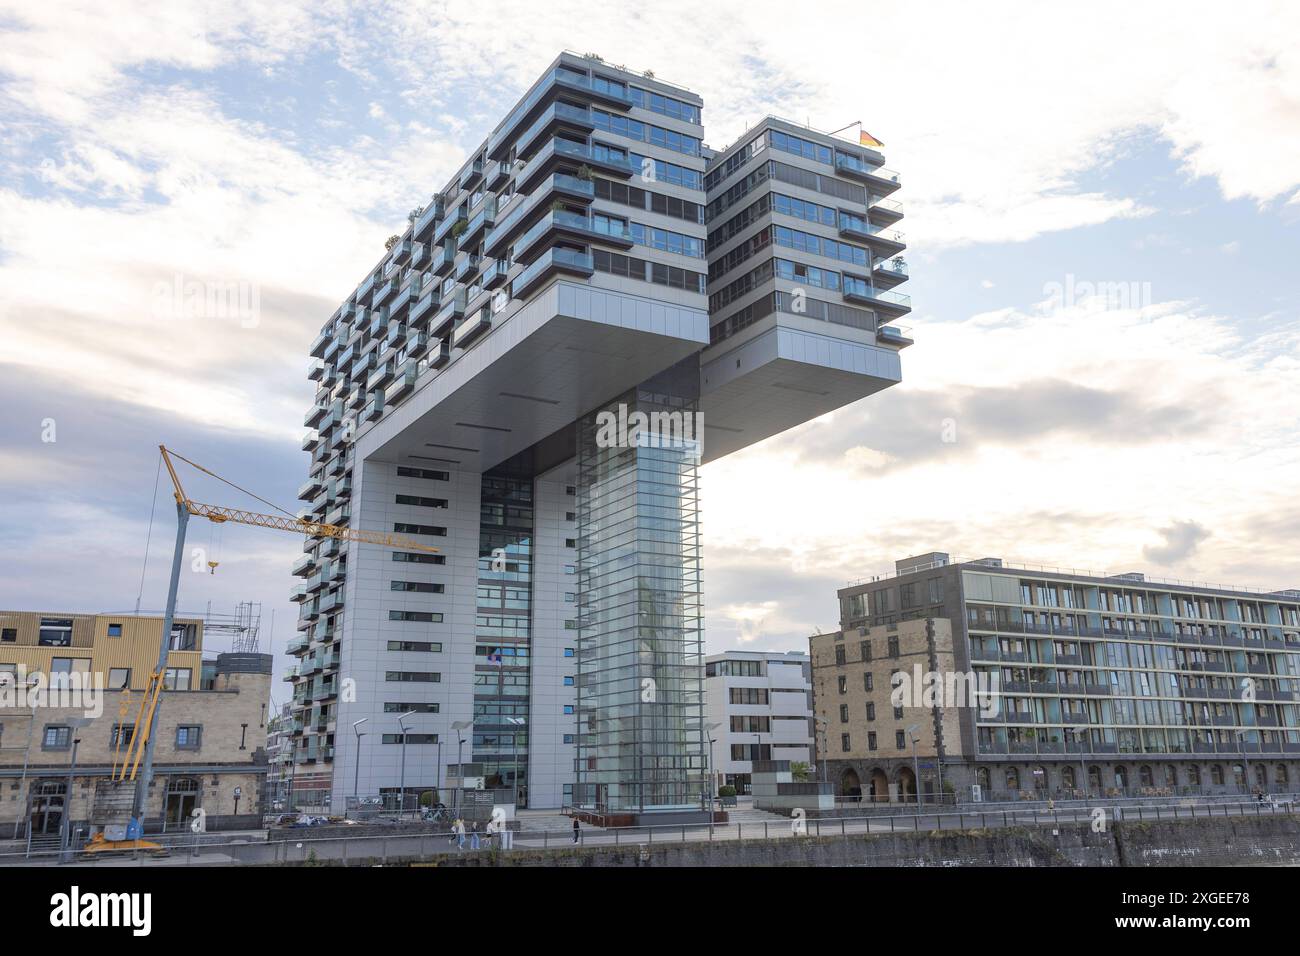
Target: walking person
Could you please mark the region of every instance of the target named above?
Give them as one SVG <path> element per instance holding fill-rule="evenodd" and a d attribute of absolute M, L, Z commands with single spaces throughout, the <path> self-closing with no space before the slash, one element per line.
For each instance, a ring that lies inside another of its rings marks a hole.
<path fill-rule="evenodd" d="M 573 819 L 572 828 L 572 844 L 575 845 L 579 844 L 581 835 L 579 819 L 575 816 Z"/>
<path fill-rule="evenodd" d="M 477 850 L 480 848 L 480 837 L 478 824 L 476 820 L 472 825 L 471 834 L 471 850 Z"/>
<path fill-rule="evenodd" d="M 463 819 L 458 817 L 453 827 L 456 836 L 457 846 L 458 850 L 463 850 L 465 845 L 465 837 L 466 831 Z"/>

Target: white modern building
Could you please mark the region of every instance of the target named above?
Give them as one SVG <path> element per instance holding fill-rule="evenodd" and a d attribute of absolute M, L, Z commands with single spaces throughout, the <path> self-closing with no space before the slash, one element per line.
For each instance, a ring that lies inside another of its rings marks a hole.
<path fill-rule="evenodd" d="M 706 714 L 710 732 L 714 789 L 723 785 L 734 786 L 739 794 L 749 793 L 754 760 L 812 763 L 814 726 L 810 660 L 805 652 L 731 651 L 706 658 Z"/>
<path fill-rule="evenodd" d="M 451 764 L 472 763 L 490 787 L 516 790 L 522 806 L 576 804 L 630 816 L 699 809 L 705 792 L 706 756 L 697 475 L 700 465 L 899 382 L 902 336 L 881 329 L 907 306 L 863 296 L 877 252 L 894 254 L 902 243 L 876 234 L 901 215 L 894 202 L 872 203 L 899 186 L 877 152 L 769 119 L 717 154 L 703 145 L 702 100 L 692 92 L 588 55 L 560 54 L 444 187 L 418 208 L 311 343 L 308 378 L 318 387 L 302 447 L 312 455 L 301 518 L 395 534 L 438 552 L 310 537 L 293 571 L 303 578 L 294 681 L 294 799 L 344 807 L 348 795 L 413 794 L 444 782 Z M 603 417 L 637 415 L 699 428 L 623 430 L 611 441 Z M 705 234 L 715 195 L 725 236 Z M 715 274 L 726 296 L 711 302 Z"/>

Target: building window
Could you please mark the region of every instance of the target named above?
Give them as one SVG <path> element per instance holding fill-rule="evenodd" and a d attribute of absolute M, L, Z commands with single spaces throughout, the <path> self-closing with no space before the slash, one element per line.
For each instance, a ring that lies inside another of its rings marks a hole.
<path fill-rule="evenodd" d="M 412 712 L 418 713 L 435 714 L 440 713 L 440 704 L 432 702 L 384 702 L 384 712 L 402 714 Z"/>
<path fill-rule="evenodd" d="M 129 686 L 131 670 L 128 668 L 111 668 L 109 671 L 107 689 L 114 690 L 118 690 L 123 689 Z"/>
<path fill-rule="evenodd" d="M 841 747 L 842 751 L 847 752 L 851 749 L 850 734 L 844 732 L 841 736 Z"/>
<path fill-rule="evenodd" d="M 442 651 L 442 644 L 437 642 L 402 641 L 390 640 L 386 643 L 388 651 L 423 653 L 438 653 Z"/>
<path fill-rule="evenodd" d="M 120 623 L 109 623 L 107 627 L 107 637 L 120 638 L 123 632 L 123 625 Z"/>
<path fill-rule="evenodd" d="M 847 704 L 841 704 L 839 709 L 840 715 L 840 723 L 847 723 L 849 719 L 849 709 Z"/>
<path fill-rule="evenodd" d="M 443 614 L 434 612 L 425 612 L 389 610 L 389 620 L 394 621 L 432 623 L 441 623 L 443 620 Z"/>
<path fill-rule="evenodd" d="M 903 716 L 903 708 L 896 705 L 893 709 L 893 716 L 895 720 L 901 720 Z"/>
<path fill-rule="evenodd" d="M 176 730 L 176 748 L 183 750 L 199 750 L 201 745 L 201 725 L 179 725 Z"/>
<path fill-rule="evenodd" d="M 563 713 L 567 715 L 571 715 L 574 713 L 574 709 L 573 705 L 564 705 Z"/>
<path fill-rule="evenodd" d="M 409 733 L 404 735 L 400 733 L 384 733 L 382 737 L 382 744 L 388 744 L 399 745 L 403 743 L 414 745 L 433 745 L 438 743 L 438 735 L 427 733 Z"/>
<path fill-rule="evenodd" d="M 906 746 L 905 735 L 904 731 L 900 730 L 896 732 L 896 749 L 900 750 L 904 750 Z"/>
<path fill-rule="evenodd" d="M 572 538 L 565 538 L 565 548 L 576 548 L 576 539 Z"/>
<path fill-rule="evenodd" d="M 877 750 L 877 736 L 876 732 L 872 731 L 868 733 L 868 748 L 871 752 Z"/>
<path fill-rule="evenodd" d="M 563 744 L 574 744 L 574 734 L 563 734 Z"/>
<path fill-rule="evenodd" d="M 191 689 L 192 668 L 169 668 L 165 671 L 164 682 L 164 689 L 171 691 L 187 691 Z"/>
<path fill-rule="evenodd" d="M 847 677 L 841 674 L 837 679 L 838 693 L 843 694 L 847 692 Z"/>
<path fill-rule="evenodd" d="M 0 642 L 11 643 L 15 643 L 17 639 L 17 628 L 3 628 L 0 632 Z"/>
<path fill-rule="evenodd" d="M 169 641 L 169 649 L 179 651 L 191 651 L 196 649 L 196 627 L 192 624 L 174 624 L 171 631 Z"/>
<path fill-rule="evenodd" d="M 864 673 L 864 690 L 869 692 L 874 689 L 874 676 L 872 672 Z"/>
<path fill-rule="evenodd" d="M 866 702 L 866 719 L 873 722 L 876 718 L 875 713 L 875 704 L 872 702 Z"/>
<path fill-rule="evenodd" d="M 871 646 L 869 641 L 862 641 L 860 644 L 860 657 L 863 662 L 870 662 L 872 659 L 872 655 Z"/>
<path fill-rule="evenodd" d="M 110 747 L 116 748 L 120 745 L 122 747 L 129 747 L 132 742 L 134 734 L 134 725 L 118 724 L 114 724 L 111 729 L 110 742 Z"/>
<path fill-rule="evenodd" d="M 567 658 L 572 658 L 575 654 L 575 649 L 571 647 L 565 647 L 564 650 L 563 656 Z"/>
<path fill-rule="evenodd" d="M 427 593 L 444 593 L 445 586 L 440 583 L 417 582 L 394 580 L 390 582 L 390 590 L 404 592 Z"/>
<path fill-rule="evenodd" d="M 47 646 L 64 647 L 71 646 L 72 638 L 72 627 L 73 623 L 71 619 L 58 619 L 42 618 L 40 624 L 38 642 L 40 646 Z"/>
<path fill-rule="evenodd" d="M 47 725 L 44 730 L 42 745 L 42 750 L 68 750 L 71 745 L 71 728 L 64 725 Z"/>
<path fill-rule="evenodd" d="M 574 676 L 566 676 L 562 679 L 565 686 L 574 686 Z"/>
<path fill-rule="evenodd" d="M 401 671 L 393 672 L 386 672 L 385 680 L 388 682 L 422 682 L 433 683 L 440 682 L 441 678 L 440 672 L 405 672 Z"/>
<path fill-rule="evenodd" d="M 836 665 L 844 665 L 846 661 L 845 649 L 843 645 L 837 645 L 835 648 L 835 661 Z"/>
<path fill-rule="evenodd" d="M 888 636 L 888 653 L 891 658 L 897 658 L 900 656 L 899 639 L 897 635 Z"/>

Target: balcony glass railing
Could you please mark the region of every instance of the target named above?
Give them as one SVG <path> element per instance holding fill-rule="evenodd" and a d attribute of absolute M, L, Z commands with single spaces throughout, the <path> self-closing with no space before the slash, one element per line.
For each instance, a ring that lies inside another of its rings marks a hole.
<path fill-rule="evenodd" d="M 563 248 L 552 248 L 540 257 L 517 277 L 512 284 L 512 294 L 520 296 L 529 285 L 549 269 L 562 268 L 589 273 L 594 270 L 593 256 L 589 253 L 583 253 Z"/>
<path fill-rule="evenodd" d="M 898 275 L 908 276 L 908 267 L 906 263 L 903 259 L 895 258 L 890 259 L 877 259 L 873 264 L 873 270 L 883 271 Z"/>

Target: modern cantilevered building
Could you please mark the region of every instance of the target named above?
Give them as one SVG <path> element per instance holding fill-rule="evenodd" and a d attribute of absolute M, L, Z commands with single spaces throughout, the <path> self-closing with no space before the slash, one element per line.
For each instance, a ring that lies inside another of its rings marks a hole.
<path fill-rule="evenodd" d="M 594 806 L 621 816 L 699 809 L 706 773 L 698 499 L 699 466 L 900 381 L 899 335 L 881 329 L 903 306 L 878 291 L 902 277 L 899 268 L 876 268 L 882 224 L 899 217 L 881 198 L 898 185 L 873 152 L 777 120 L 766 120 L 716 156 L 703 145 L 702 100 L 686 90 L 590 57 L 564 53 L 555 60 L 453 178 L 420 207 L 326 324 L 310 349 L 318 398 L 305 419 L 311 478 L 300 490 L 305 516 L 416 537 L 439 554 L 311 538 L 294 572 L 304 577 L 294 680 L 296 801 L 344 805 L 348 794 L 415 793 L 445 782 L 451 764 L 472 764 L 487 786 L 518 791 L 521 806 Z M 639 413 L 683 428 L 624 428 L 611 440 L 605 412 L 626 423 Z M 728 231 L 709 239 L 709 222 Z"/>

